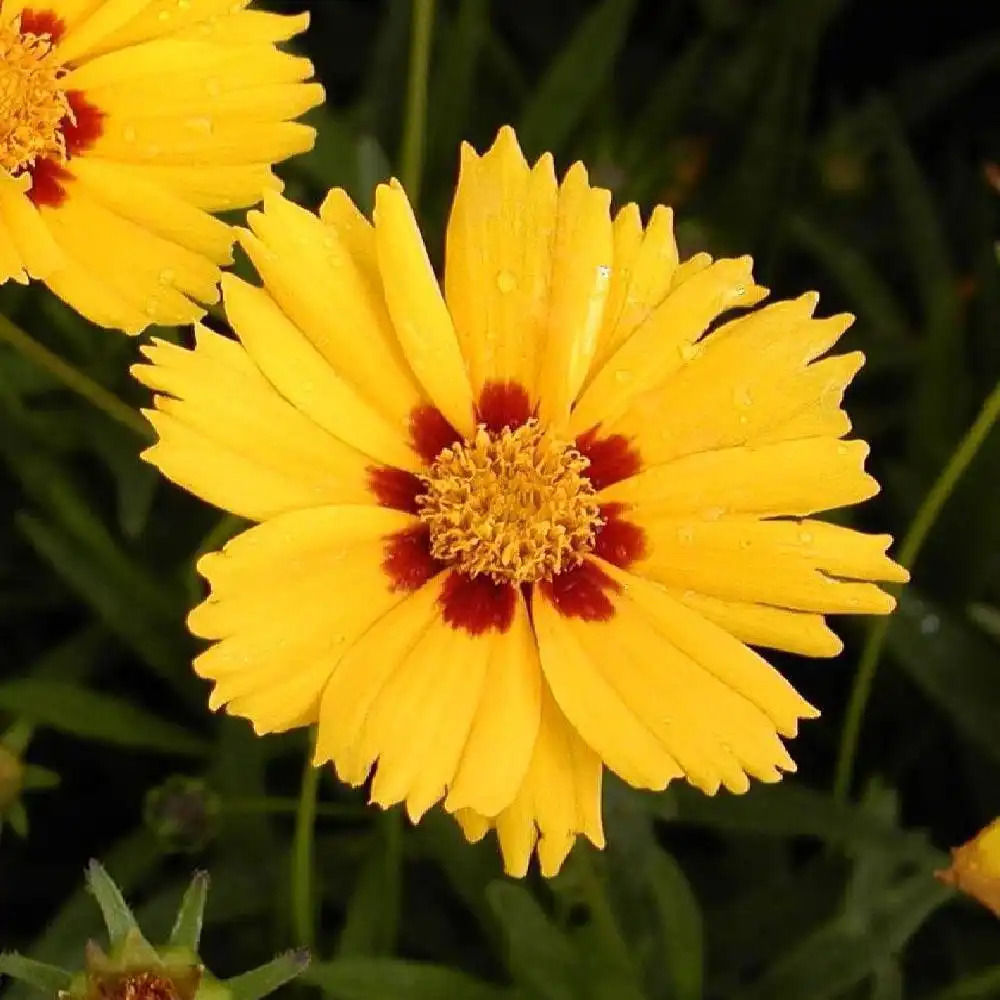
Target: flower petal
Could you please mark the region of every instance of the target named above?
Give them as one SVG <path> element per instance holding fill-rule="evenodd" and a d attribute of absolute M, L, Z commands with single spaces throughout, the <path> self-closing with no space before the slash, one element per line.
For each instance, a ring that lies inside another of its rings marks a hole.
<path fill-rule="evenodd" d="M 420 232 L 405 193 L 397 181 L 377 187 L 374 215 L 376 243 L 385 299 L 397 336 L 410 365 L 432 402 L 456 429 L 469 436 L 474 428 L 472 392 L 453 324 L 428 258 Z"/>
<path fill-rule="evenodd" d="M 462 145 L 460 173 L 447 230 L 444 281 L 447 303 L 468 369 L 472 389 L 477 398 L 487 381 L 514 382 L 526 388 L 533 402 L 537 402 L 536 381 L 539 351 L 548 319 L 553 233 L 555 229 L 558 189 L 551 156 L 542 157 L 532 169 L 526 163 L 512 128 L 502 127 L 492 147 L 480 158 L 467 143 Z"/>
<path fill-rule="evenodd" d="M 11 278 L 24 282 L 30 277 L 43 279 L 64 263 L 64 257 L 36 208 L 21 189 L 21 184 L 0 172 L 0 228 L 2 232 L 0 243 L 0 284 Z"/>
<path fill-rule="evenodd" d="M 855 613 L 886 614 L 894 610 L 895 600 L 872 583 L 855 581 L 885 580 L 899 583 L 908 580 L 909 574 L 885 555 L 892 537 L 869 535 L 819 521 L 724 519 L 707 521 L 695 519 L 644 516 L 641 510 L 630 512 L 629 519 L 642 528 L 647 540 L 646 554 L 632 567 L 634 571 L 671 587 L 687 589 L 726 600 L 768 605 L 815 613 Z"/>
<path fill-rule="evenodd" d="M 468 809 L 490 816 L 495 815 L 510 804 L 525 776 L 538 734 L 542 694 L 541 671 L 534 635 L 523 598 L 519 597 L 512 627 L 504 634 L 491 633 L 493 640 L 478 708 L 445 804 L 449 811 Z"/>
<path fill-rule="evenodd" d="M 190 351 L 159 340 L 142 350 L 151 363 L 133 367 L 133 372 L 145 385 L 169 395 L 156 397 L 156 411 L 147 414 L 160 436 L 158 443 L 143 454 L 167 476 L 207 500 L 250 519 L 264 519 L 294 508 L 331 503 L 363 503 L 372 499 L 367 487 L 369 460 L 319 427 L 283 399 L 258 370 L 241 346 L 200 326 L 195 349 Z"/>
<path fill-rule="evenodd" d="M 227 703 L 231 713 L 249 718 L 257 732 L 273 732 L 316 721 L 321 692 L 341 656 L 368 627 L 402 599 L 381 567 L 386 537 L 414 520 L 401 513 L 367 505 L 310 508 L 276 517 L 237 536 L 219 552 L 204 556 L 197 566 L 212 586 L 210 596 L 188 616 L 191 630 L 202 637 L 219 640 L 195 660 L 196 673 L 216 683 L 209 703 L 213 709 Z"/>
<path fill-rule="evenodd" d="M 878 483 L 863 470 L 869 447 L 862 441 L 815 438 L 749 447 L 735 447 L 697 453 L 643 471 L 608 487 L 599 493 L 602 502 L 624 502 L 640 510 L 644 516 L 689 516 L 710 520 L 726 515 L 781 516 L 802 516 L 859 502 L 878 493 Z"/>
<path fill-rule="evenodd" d="M 747 307 L 759 301 L 767 291 L 753 284 L 751 257 L 718 260 L 676 285 L 643 324 L 614 352 L 580 396 L 572 415 L 571 428 L 573 435 L 581 434 L 602 423 L 609 424 L 619 418 L 636 398 L 655 388 L 680 367 L 708 326 L 724 311 L 737 306 Z"/>
<path fill-rule="evenodd" d="M 559 189 L 556 230 L 553 250 L 550 306 L 542 350 L 539 389 L 540 415 L 559 431 L 568 423 L 569 411 L 585 379 L 596 351 L 611 278 L 613 244 L 609 191 L 590 186 L 583 163 L 576 163 L 567 173 Z"/>
<path fill-rule="evenodd" d="M 301 330 L 334 371 L 356 387 L 361 395 L 401 427 L 424 399 L 396 339 L 377 275 L 371 272 L 368 256 L 358 254 L 358 245 L 365 241 L 374 246 L 374 234 L 368 226 L 367 238 L 354 227 L 342 235 L 339 227 L 332 227 L 277 194 L 267 194 L 262 212 L 253 211 L 247 216 L 254 233 L 240 232 L 240 241 L 260 275 L 267 290 L 291 321 Z"/>

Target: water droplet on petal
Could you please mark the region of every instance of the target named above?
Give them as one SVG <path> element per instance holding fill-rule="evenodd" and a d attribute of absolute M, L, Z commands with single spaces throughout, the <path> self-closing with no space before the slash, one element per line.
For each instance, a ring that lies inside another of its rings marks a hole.
<path fill-rule="evenodd" d="M 807 544 L 812 542 L 814 537 L 811 532 L 806 531 L 802 531 L 799 535 L 799 539 L 802 543 Z"/>
<path fill-rule="evenodd" d="M 689 526 L 682 526 L 677 528 L 677 537 L 679 541 L 685 544 L 688 544 L 692 542 L 694 538 L 694 534 L 692 528 Z"/>
<path fill-rule="evenodd" d="M 160 21 L 164 22 L 168 21 L 171 15 L 169 11 L 164 9 L 159 11 L 157 16 Z"/>
<path fill-rule="evenodd" d="M 700 350 L 695 344 L 685 343 L 678 348 L 680 356 L 685 362 L 690 361 L 697 357 L 700 353 Z"/>
<path fill-rule="evenodd" d="M 733 393 L 733 398 L 736 405 L 742 408 L 749 408 L 753 403 L 753 397 L 748 387 L 742 386 L 735 389 Z"/>
<path fill-rule="evenodd" d="M 190 9 L 192 0 L 176 0 L 176 6 L 181 10 L 186 10 Z"/>
<path fill-rule="evenodd" d="M 176 273 L 171 269 L 167 268 L 160 271 L 158 279 L 161 284 L 167 286 L 171 284 L 176 279 Z"/>
<path fill-rule="evenodd" d="M 705 520 L 714 521 L 718 520 L 726 513 L 726 509 L 720 506 L 716 506 L 705 509 L 703 513 L 703 517 Z"/>
<path fill-rule="evenodd" d="M 126 142 L 131 142 L 135 141 L 137 134 L 136 129 L 131 125 L 125 125 L 122 130 L 122 136 Z"/>
<path fill-rule="evenodd" d="M 202 116 L 189 118 L 186 123 L 194 130 L 207 134 L 211 134 L 214 129 L 214 124 L 210 118 Z"/>
<path fill-rule="evenodd" d="M 618 383 L 625 384 L 633 380 L 633 373 L 627 369 L 619 369 L 614 372 L 614 378 Z"/>
<path fill-rule="evenodd" d="M 218 78 L 210 77 L 205 80 L 205 88 L 209 95 L 215 98 L 221 96 L 222 90 L 222 85 Z"/>
<path fill-rule="evenodd" d="M 508 270 L 503 270 L 497 273 L 496 281 L 497 287 L 500 292 L 506 294 L 515 290 L 518 284 L 517 277 L 514 273 Z"/>
<path fill-rule="evenodd" d="M 841 456 L 848 454 L 848 449 L 847 445 L 843 443 L 839 443 L 837 446 L 837 454 Z"/>

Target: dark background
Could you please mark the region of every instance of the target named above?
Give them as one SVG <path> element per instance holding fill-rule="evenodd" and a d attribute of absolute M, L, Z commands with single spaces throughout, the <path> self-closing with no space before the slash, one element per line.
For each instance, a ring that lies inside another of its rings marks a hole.
<path fill-rule="evenodd" d="M 1000 374 L 1000 195 L 988 166 L 1000 162 L 1000 7 L 993 3 L 874 0 L 659 0 L 599 4 L 573 0 L 440 0 L 431 72 L 422 223 L 433 253 L 439 253 L 462 138 L 483 150 L 502 123 L 515 123 L 529 158 L 552 149 L 561 171 L 580 158 L 619 201 L 674 205 L 683 252 L 754 253 L 758 279 L 781 297 L 819 289 L 824 310 L 858 314 L 844 347 L 862 347 L 869 359 L 847 399 L 859 435 L 868 438 L 884 493 L 853 515 L 855 525 L 900 536 Z M 1000 977 L 985 992 L 945 993 L 1000 961 L 996 920 L 971 904 L 926 898 L 913 888 L 955 846 L 1000 813 L 999 433 L 992 433 L 935 525 L 890 630 L 863 733 L 854 806 L 837 807 L 828 796 L 844 709 L 866 622 L 836 622 L 849 647 L 837 661 L 775 660 L 823 714 L 791 747 L 801 773 L 778 789 L 711 801 L 682 793 L 640 797 L 607 789 L 607 888 L 651 999 L 683 997 L 684 972 L 704 929 L 706 997 L 784 999 L 1000 996 Z M 86 859 L 101 856 L 161 927 L 188 871 L 207 866 L 217 878 L 205 947 L 211 964 L 230 974 L 291 943 L 285 914 L 288 843 L 304 743 L 300 734 L 255 741 L 245 724 L 208 717 L 205 686 L 191 677 L 183 613 L 200 593 L 190 562 L 219 518 L 136 461 L 136 440 L 0 346 L 0 729 L 4 683 L 20 677 L 88 687 L 204 739 L 206 752 L 182 756 L 82 732 L 73 719 L 42 726 L 27 756 L 62 775 L 61 789 L 29 796 L 30 837 L 0 837 L 0 946 L 72 960 L 94 923 L 78 888 Z M 499 875 L 494 844 L 468 849 L 440 816 L 404 833 L 329 781 L 320 837 L 323 953 L 425 959 L 498 984 L 517 982 L 526 997 L 563 995 L 533 989 L 539 961 L 486 884 Z M 313 12 L 312 29 L 295 43 L 312 57 L 330 103 L 311 117 L 322 132 L 315 151 L 281 168 L 290 196 L 313 208 L 329 186 L 344 185 L 362 205 L 398 161 L 408 62 L 410 3 L 319 0 L 269 5 Z M 136 344 L 90 328 L 37 288 L 0 288 L 0 310 L 98 381 L 138 406 L 145 395 L 125 374 Z M 528 883 L 557 940 L 535 950 L 550 956 L 561 940 L 589 950 L 591 914 L 579 908 L 573 866 L 561 881 Z M 210 803 L 198 790 L 158 805 L 186 829 L 182 854 L 144 819 L 148 791 L 177 773 L 208 781 Z M 386 968 L 362 988 L 329 987 L 337 997 L 426 997 Z"/>

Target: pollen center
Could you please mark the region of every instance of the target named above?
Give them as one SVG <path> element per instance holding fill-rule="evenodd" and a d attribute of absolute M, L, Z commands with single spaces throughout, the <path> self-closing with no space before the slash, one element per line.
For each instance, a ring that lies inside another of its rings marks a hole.
<path fill-rule="evenodd" d="M 49 35 L 21 31 L 20 16 L 5 24 L 0 24 L 0 168 L 13 175 L 32 167 L 39 158 L 50 157 L 62 162 L 66 159 L 66 149 L 62 126 L 64 119 L 74 117 L 67 97 L 60 85 L 63 70 L 53 51 L 53 42 Z"/>
<path fill-rule="evenodd" d="M 585 473 L 590 461 L 574 448 L 554 439 L 532 419 L 522 426 L 491 433 L 481 424 L 473 440 L 442 449 L 424 479 L 426 492 L 418 497 L 419 516 L 429 525 L 432 555 L 471 576 L 486 575 L 498 582 L 521 584 L 550 578 L 580 563 L 591 547 L 601 521 L 596 491 Z"/>

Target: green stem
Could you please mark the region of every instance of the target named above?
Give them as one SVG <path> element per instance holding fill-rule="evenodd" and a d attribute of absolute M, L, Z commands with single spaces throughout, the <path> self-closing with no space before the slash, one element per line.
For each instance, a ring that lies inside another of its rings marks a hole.
<path fill-rule="evenodd" d="M 111 419 L 135 434 L 151 441 L 154 431 L 141 415 L 123 402 L 119 398 L 31 337 L 5 316 L 0 315 L 0 342 L 5 343 L 36 366 L 45 371 L 67 388 L 89 402 Z"/>
<path fill-rule="evenodd" d="M 594 927 L 607 946 L 609 953 L 619 966 L 624 978 L 631 983 L 635 981 L 635 968 L 627 945 L 622 935 L 608 899 L 604 883 L 594 864 L 594 849 L 588 844 L 582 843 L 576 848 L 576 867 L 583 896 L 589 910 Z"/>
<path fill-rule="evenodd" d="M 432 34 L 435 12 L 435 0 L 412 0 L 413 12 L 406 111 L 400 169 L 402 183 L 414 208 L 419 204 L 424 163 L 428 79 Z"/>
<path fill-rule="evenodd" d="M 261 797 L 259 798 L 240 798 L 223 800 L 222 807 L 224 812 L 235 815 L 287 815 L 298 814 L 301 804 L 300 799 L 275 797 Z M 346 803 L 318 804 L 315 808 L 315 817 L 361 820 L 371 818 L 372 812 L 361 805 Z"/>
<path fill-rule="evenodd" d="M 930 531 L 946 503 L 1000 416 L 1000 382 L 987 398 L 975 420 L 960 442 L 919 507 L 899 549 L 898 560 L 905 568 L 912 568 Z M 846 800 L 850 790 L 862 723 L 882 650 L 888 633 L 889 618 L 880 618 L 869 629 L 860 659 L 847 709 L 839 747 L 834 784 L 834 797 L 840 801 Z"/>
<path fill-rule="evenodd" d="M 291 894 L 292 926 L 298 946 L 312 948 L 315 942 L 313 885 L 314 879 L 314 837 L 320 770 L 312 763 L 314 736 L 310 742 L 305 762 L 296 818 L 296 822 L 292 852 L 291 877 Z"/>

